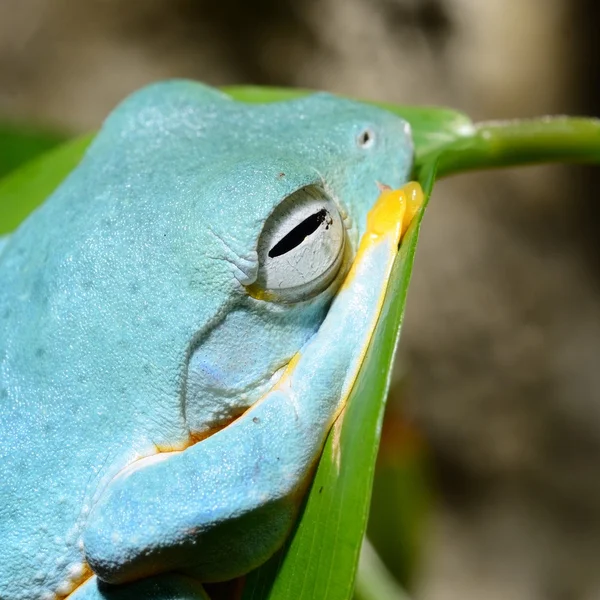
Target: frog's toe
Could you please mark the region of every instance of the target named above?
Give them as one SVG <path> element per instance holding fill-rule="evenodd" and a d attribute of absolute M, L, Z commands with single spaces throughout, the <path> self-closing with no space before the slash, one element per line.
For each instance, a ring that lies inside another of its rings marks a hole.
<path fill-rule="evenodd" d="M 200 583 L 186 576 L 174 574 L 168 574 L 118 586 L 112 586 L 100 582 L 97 577 L 93 577 L 71 594 L 66 600 L 195 600 L 210 600 Z"/>

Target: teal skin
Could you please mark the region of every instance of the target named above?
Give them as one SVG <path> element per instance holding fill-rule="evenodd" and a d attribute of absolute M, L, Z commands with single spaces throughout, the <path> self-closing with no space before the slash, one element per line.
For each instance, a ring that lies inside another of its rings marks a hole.
<path fill-rule="evenodd" d="M 199 83 L 175 81 L 153 85 L 131 96 L 110 115 L 82 161 L 55 193 L 4 242 L 0 241 L 0 596 L 1 600 L 132 598 L 155 600 L 204 597 L 200 582 L 228 580 L 246 573 L 271 557 L 288 535 L 327 434 L 352 381 L 375 318 L 387 249 L 375 249 L 351 286 L 339 290 L 365 226 L 367 212 L 379 195 L 377 181 L 397 188 L 407 180 L 414 153 L 408 125 L 390 113 L 325 94 L 269 105 L 246 105 Z M 335 202 L 345 226 L 344 258 L 330 280 L 311 291 L 311 280 L 296 297 L 262 294 L 259 244 L 269 218 L 291 194 L 306 189 Z"/>

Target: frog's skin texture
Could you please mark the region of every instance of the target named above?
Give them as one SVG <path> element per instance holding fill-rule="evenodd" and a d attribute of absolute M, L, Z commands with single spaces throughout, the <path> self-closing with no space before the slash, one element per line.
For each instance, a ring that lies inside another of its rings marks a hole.
<path fill-rule="evenodd" d="M 199 83 L 176 81 L 154 85 L 133 95 L 111 114 L 79 166 L 39 210 L 29 217 L 0 249 L 0 592 L 1 600 L 132 598 L 155 600 L 204 597 L 199 582 L 225 580 L 244 574 L 270 557 L 289 532 L 326 435 L 354 379 L 376 319 L 400 234 L 401 210 L 380 233 L 371 233 L 340 290 L 371 208 L 379 195 L 377 181 L 396 188 L 406 182 L 413 157 L 408 124 L 389 113 L 323 94 L 271 105 L 245 105 Z M 269 216 L 287 197 L 308 186 L 325 194 L 340 208 L 347 230 L 346 260 L 326 288 L 306 300 L 286 301 L 253 292 L 259 272 L 258 243 Z"/>

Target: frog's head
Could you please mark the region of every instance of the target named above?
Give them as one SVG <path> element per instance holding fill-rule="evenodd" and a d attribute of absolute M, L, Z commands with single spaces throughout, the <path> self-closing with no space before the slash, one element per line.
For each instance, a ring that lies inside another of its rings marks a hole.
<path fill-rule="evenodd" d="M 198 83 L 174 82 L 152 86 L 133 95 L 112 113 L 79 166 L 43 206 L 20 227 L 2 252 L 0 302 L 5 302 L 0 343 L 4 380 L 11 395 L 8 426 L 0 426 L 14 458 L 3 466 L 15 486 L 1 499 L 19 519 L 12 531 L 32 531 L 31 546 L 53 565 L 56 589 L 64 590 L 69 564 L 65 551 L 79 561 L 82 547 L 89 566 L 105 581 L 119 583 L 171 570 L 215 581 L 246 573 L 279 548 L 298 511 L 301 496 L 330 427 L 353 384 L 381 308 L 405 218 L 405 192 L 383 194 L 368 219 L 367 235 L 357 244 L 382 183 L 398 189 L 406 180 L 412 165 L 412 144 L 407 123 L 387 112 L 324 94 L 268 105 L 245 105 Z"/>
<path fill-rule="evenodd" d="M 94 194 L 95 201 L 85 206 L 86 238 L 79 241 L 80 252 L 87 254 L 105 288 L 102 336 L 115 339 L 136 349 L 125 361 L 118 357 L 128 389 L 143 390 L 144 404 L 134 412 L 135 416 L 169 412 L 175 406 L 193 440 L 205 437 L 237 417 L 275 383 L 285 366 L 317 330 L 353 258 L 360 233 L 364 231 L 366 214 L 380 193 L 379 184 L 399 187 L 409 176 L 413 151 L 408 123 L 387 112 L 326 94 L 316 94 L 293 101 L 259 105 L 244 104 L 197 83 L 178 81 L 151 86 L 131 96 L 110 116 L 77 173 L 78 193 Z M 150 434 L 157 445 L 181 445 L 154 432 Z M 154 415 L 139 427 L 145 430 L 157 421 Z M 81 237 L 73 216 L 68 226 Z"/>

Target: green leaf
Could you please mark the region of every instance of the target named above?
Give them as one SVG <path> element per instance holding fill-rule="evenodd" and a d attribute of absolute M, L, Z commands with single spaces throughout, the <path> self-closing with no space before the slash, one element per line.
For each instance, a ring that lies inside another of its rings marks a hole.
<path fill-rule="evenodd" d="M 11 171 L 65 141 L 67 136 L 54 131 L 23 124 L 9 123 L 0 123 L 0 177 L 4 176 Z"/>
<path fill-rule="evenodd" d="M 464 114 L 446 108 L 403 106 L 381 103 L 372 103 L 405 118 L 412 126 L 416 154 L 415 169 L 417 175 L 421 168 L 435 160 L 439 162 L 438 177 L 468 170 L 552 161 L 598 162 L 600 154 L 600 120 L 561 117 L 522 121 L 487 123 L 475 125 Z M 93 135 L 87 135 L 51 151 L 0 180 L 0 235 L 12 230 L 38 205 L 46 198 L 78 163 Z M 236 86 L 223 89 L 235 99 L 248 102 L 271 102 L 287 100 L 311 93 L 305 90 L 248 86 Z"/>
<path fill-rule="evenodd" d="M 388 287 L 382 312 L 342 418 L 330 432 L 298 526 L 283 550 L 264 566 L 248 574 L 243 600 L 311 600 L 318 597 L 333 600 L 349 600 L 352 596 L 359 555 L 368 517 L 371 491 L 390 373 L 401 325 L 423 211 L 422 209 L 415 218 L 402 242 Z M 428 199 L 435 179 L 435 163 L 421 170 L 423 187 Z"/>
<path fill-rule="evenodd" d="M 47 198 L 79 162 L 93 136 L 89 135 L 69 142 L 30 162 L 11 173 L 0 182 L 0 235 L 7 233 L 16 228 L 23 219 Z"/>
<path fill-rule="evenodd" d="M 411 125 L 415 146 L 415 166 L 417 170 L 434 160 L 438 161 L 438 178 L 470 170 L 553 162 L 600 163 L 600 120 L 588 118 L 558 117 L 543 117 L 535 119 L 489 122 L 475 124 L 464 114 L 448 108 L 398 105 L 364 101 L 394 113 L 403 118 Z M 288 100 L 306 95 L 313 92 L 306 90 L 251 86 L 231 86 L 223 89 L 237 100 L 249 102 L 271 102 Z"/>
<path fill-rule="evenodd" d="M 600 163 L 600 120 L 588 118 L 560 117 L 546 117 L 534 119 L 478 123 L 468 136 L 458 136 L 454 141 L 440 147 L 430 149 L 422 154 L 424 163 L 437 157 L 439 165 L 438 172 L 439 177 L 477 169 L 502 167 L 553 162 L 590 163 Z"/>

